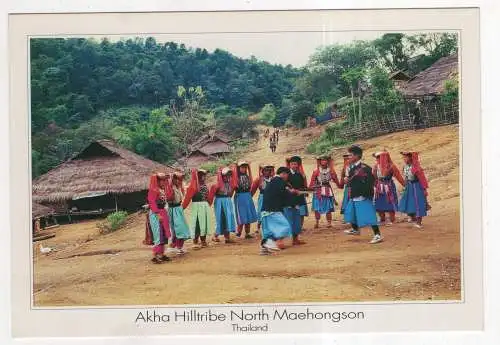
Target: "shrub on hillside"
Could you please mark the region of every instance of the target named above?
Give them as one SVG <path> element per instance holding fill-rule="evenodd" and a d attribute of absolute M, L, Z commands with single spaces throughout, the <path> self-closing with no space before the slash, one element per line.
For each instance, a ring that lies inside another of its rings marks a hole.
<path fill-rule="evenodd" d="M 104 233 L 108 233 L 113 232 L 121 228 L 125 223 L 127 219 L 128 214 L 124 211 L 119 211 L 110 214 L 107 216 L 105 221 L 99 224 L 98 225 L 100 232 L 104 234 Z"/>
<path fill-rule="evenodd" d="M 259 118 L 264 124 L 268 125 L 272 125 L 275 123 L 276 119 L 277 113 L 276 109 L 273 104 L 266 104 L 262 109 L 259 114 Z"/>
<path fill-rule="evenodd" d="M 339 134 L 347 125 L 349 123 L 346 121 L 339 121 L 334 123 L 327 126 L 324 131 L 319 138 L 316 139 L 310 144 L 306 147 L 306 152 L 314 154 L 322 154 L 329 153 L 333 147 L 343 146 L 349 144 L 349 141 L 342 138 Z"/>

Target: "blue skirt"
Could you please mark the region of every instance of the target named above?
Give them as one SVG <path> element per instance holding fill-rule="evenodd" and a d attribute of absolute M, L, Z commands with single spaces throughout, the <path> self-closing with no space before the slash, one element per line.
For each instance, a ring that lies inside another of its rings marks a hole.
<path fill-rule="evenodd" d="M 323 197 L 323 196 L 319 198 L 315 193 L 313 196 L 312 207 L 312 209 L 316 212 L 323 214 L 334 212 L 334 200 L 333 196 L 329 197 Z"/>
<path fill-rule="evenodd" d="M 152 241 L 154 245 L 162 245 L 168 243 L 168 239 L 166 238 L 164 230 L 159 219 L 159 217 L 157 214 L 150 210 L 148 215 L 150 228 L 152 235 Z"/>
<path fill-rule="evenodd" d="M 386 186 L 388 186 L 392 195 L 392 201 L 390 201 L 388 193 L 384 192 L 379 192 L 379 193 L 375 200 L 375 207 L 376 211 L 383 212 L 398 212 L 398 199 L 396 187 L 395 182 L 391 180 L 389 181 L 385 181 L 382 183 Z"/>
<path fill-rule="evenodd" d="M 216 223 L 216 235 L 222 235 L 226 232 L 235 232 L 236 228 L 236 224 L 234 215 L 234 211 L 232 199 L 228 197 L 216 197 L 214 203 L 214 207 Z"/>
<path fill-rule="evenodd" d="M 291 229 L 290 224 L 287 219 L 282 212 L 270 212 L 272 213 L 265 212 L 262 216 L 262 240 L 271 239 L 276 240 L 284 238 L 289 237 L 291 233 Z"/>
<path fill-rule="evenodd" d="M 421 185 L 417 180 L 413 182 L 408 182 L 403 192 L 399 205 L 399 210 L 404 213 L 414 215 L 417 217 L 422 217 L 427 216 L 426 200 L 424 190 Z"/>
<path fill-rule="evenodd" d="M 309 215 L 309 212 L 307 204 L 303 205 L 299 205 L 299 210 L 300 216 L 304 217 Z"/>
<path fill-rule="evenodd" d="M 366 199 L 361 201 L 357 201 L 349 200 L 346 206 L 344 214 L 344 219 L 346 223 L 353 224 L 357 225 L 360 228 L 368 226 L 378 225 L 377 215 L 372 200 Z"/>
<path fill-rule="evenodd" d="M 263 194 L 261 192 L 258 197 L 257 203 L 257 207 L 258 221 L 260 223 L 262 219 L 261 213 L 262 213 L 263 198 Z"/>
<path fill-rule="evenodd" d="M 177 239 L 191 239 L 191 233 L 188 225 L 185 218 L 183 209 L 180 205 L 176 207 L 168 208 L 169 218 L 171 230 L 174 232 L 174 237 Z"/>
<path fill-rule="evenodd" d="M 297 208 L 290 207 L 286 207 L 284 210 L 284 214 L 288 221 L 290 225 L 292 234 L 295 235 L 299 235 L 301 231 L 301 219 L 300 210 Z"/>
<path fill-rule="evenodd" d="M 258 218 L 254 203 L 251 195 L 248 191 L 244 193 L 236 193 L 234 197 L 234 202 L 236 218 L 238 225 L 249 224 L 253 223 L 258 221 Z"/>
<path fill-rule="evenodd" d="M 344 187 L 343 196 L 343 198 L 341 206 L 341 212 L 339 213 L 343 214 L 345 213 L 345 209 L 348 203 L 349 199 L 349 191 L 347 187 Z"/>

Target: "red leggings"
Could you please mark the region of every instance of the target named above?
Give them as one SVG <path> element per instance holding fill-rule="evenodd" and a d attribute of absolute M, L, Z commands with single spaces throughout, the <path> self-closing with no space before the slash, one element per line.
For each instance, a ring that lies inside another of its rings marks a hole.
<path fill-rule="evenodd" d="M 333 220 L 332 219 L 332 214 L 333 213 L 330 212 L 326 213 L 326 219 L 329 221 Z M 315 216 L 316 220 L 320 221 L 321 215 L 319 212 L 315 211 Z"/>
<path fill-rule="evenodd" d="M 154 245 L 152 249 L 154 255 L 160 255 L 164 254 L 164 244 L 159 244 L 161 245 Z"/>
<path fill-rule="evenodd" d="M 380 221 L 384 222 L 386 219 L 386 212 L 380 212 L 380 211 L 378 212 L 380 219 Z M 395 222 L 395 212 L 388 212 L 390 217 L 390 221 L 393 222 Z"/>

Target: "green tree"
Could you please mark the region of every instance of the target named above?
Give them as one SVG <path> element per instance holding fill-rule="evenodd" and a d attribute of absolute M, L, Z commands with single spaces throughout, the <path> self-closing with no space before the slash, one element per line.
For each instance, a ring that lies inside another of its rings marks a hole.
<path fill-rule="evenodd" d="M 268 125 L 273 125 L 276 119 L 277 114 L 276 109 L 272 104 L 266 104 L 262 109 L 259 114 L 259 119 L 264 123 Z"/>
<path fill-rule="evenodd" d="M 391 71 L 402 70 L 408 70 L 408 61 L 415 53 L 416 44 L 412 43 L 405 34 L 399 33 L 388 33 L 373 41 L 374 46 L 377 51 L 378 55 L 382 60 L 385 67 Z"/>
<path fill-rule="evenodd" d="M 349 87 L 352 101 L 353 113 L 354 121 L 357 123 L 362 121 L 361 91 L 361 83 L 363 82 L 366 73 L 364 68 L 360 67 L 357 67 L 346 70 L 342 75 L 342 79 L 346 82 Z M 357 97 L 358 105 L 358 112 L 356 115 L 356 106 L 355 97 Z"/>

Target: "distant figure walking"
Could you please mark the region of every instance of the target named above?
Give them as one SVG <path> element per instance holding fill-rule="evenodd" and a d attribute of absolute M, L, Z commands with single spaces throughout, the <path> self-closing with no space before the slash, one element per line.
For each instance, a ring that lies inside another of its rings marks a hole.
<path fill-rule="evenodd" d="M 274 134 L 273 134 L 270 139 L 270 148 L 272 153 L 275 153 L 276 151 L 277 146 L 277 142 Z"/>
<path fill-rule="evenodd" d="M 420 101 L 417 101 L 416 103 L 416 107 L 414 108 L 412 116 L 413 120 L 414 130 L 416 131 L 424 128 L 423 121 L 421 116 L 420 107 Z"/>

